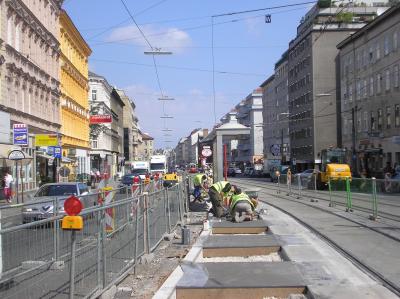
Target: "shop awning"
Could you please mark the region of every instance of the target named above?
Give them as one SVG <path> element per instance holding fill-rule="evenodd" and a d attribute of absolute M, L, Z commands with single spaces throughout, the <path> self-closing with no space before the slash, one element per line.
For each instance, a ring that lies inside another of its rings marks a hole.
<path fill-rule="evenodd" d="M 8 157 L 10 151 L 13 150 L 22 150 L 22 148 L 20 147 L 8 144 L 0 144 L 0 166 L 3 167 L 10 167 L 15 165 L 15 161 L 13 160 L 9 160 Z M 33 158 L 31 156 L 24 152 L 25 158 L 21 160 L 18 160 L 18 164 L 23 166 L 27 165 L 31 162 Z"/>

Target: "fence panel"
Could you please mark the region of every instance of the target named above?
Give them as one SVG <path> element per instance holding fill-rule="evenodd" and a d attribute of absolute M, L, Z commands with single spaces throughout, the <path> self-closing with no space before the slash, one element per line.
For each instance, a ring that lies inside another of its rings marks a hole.
<path fill-rule="evenodd" d="M 164 198 L 165 192 L 163 191 L 159 191 L 148 195 L 150 196 L 148 201 L 149 205 L 149 212 L 148 216 L 149 222 L 149 239 L 150 251 L 153 251 L 162 239 L 164 234 L 167 230 L 167 215 L 164 202 L 167 198 Z"/>

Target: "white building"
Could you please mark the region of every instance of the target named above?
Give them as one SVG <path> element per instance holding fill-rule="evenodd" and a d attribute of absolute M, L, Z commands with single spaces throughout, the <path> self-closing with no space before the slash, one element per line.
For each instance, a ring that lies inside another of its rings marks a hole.
<path fill-rule="evenodd" d="M 124 158 L 123 153 L 123 110 L 124 104 L 116 90 L 109 84 L 105 78 L 92 72 L 89 72 L 89 99 L 92 115 L 111 115 L 112 123 L 107 123 L 95 125 L 91 125 L 91 149 L 90 153 L 91 159 L 91 167 L 98 169 L 102 173 L 106 173 L 114 176 L 121 170 L 121 166 Z"/>

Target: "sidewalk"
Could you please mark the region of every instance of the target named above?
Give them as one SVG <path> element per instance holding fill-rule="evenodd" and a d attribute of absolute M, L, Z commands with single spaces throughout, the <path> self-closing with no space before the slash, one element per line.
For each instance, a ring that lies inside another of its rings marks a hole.
<path fill-rule="evenodd" d="M 264 202 L 285 211 L 288 215 L 297 218 L 298 221 L 307 226 L 317 229 L 322 237 L 329 240 L 332 245 L 340 247 L 344 250 L 345 255 L 351 255 L 360 263 L 364 264 L 366 267 L 375 272 L 393 286 L 400 289 L 400 269 L 398 265 L 400 258 L 400 242 L 388 236 L 382 235 L 378 229 L 392 230 L 396 237 L 400 236 L 400 227 L 384 227 L 378 222 L 372 221 L 353 214 L 340 211 L 326 206 L 326 202 L 312 203 L 306 201 L 306 199 L 299 200 L 289 197 L 285 198 L 286 195 L 274 196 L 261 189 L 260 196 Z M 379 231 L 371 230 L 364 226 L 369 226 Z M 240 184 L 246 186 L 245 181 Z M 313 205 L 319 207 L 316 210 Z"/>

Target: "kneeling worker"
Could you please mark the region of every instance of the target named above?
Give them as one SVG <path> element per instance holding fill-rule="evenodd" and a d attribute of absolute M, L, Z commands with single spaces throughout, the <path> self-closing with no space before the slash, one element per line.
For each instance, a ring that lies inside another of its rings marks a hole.
<path fill-rule="evenodd" d="M 235 222 L 251 221 L 253 217 L 253 213 L 255 209 L 257 204 L 257 200 L 252 200 L 247 194 L 242 192 L 240 188 L 234 185 L 232 188 L 234 191 L 234 193 L 230 200 L 230 213 Z"/>
<path fill-rule="evenodd" d="M 226 197 L 231 190 L 231 185 L 229 182 L 225 181 L 221 181 L 214 183 L 209 189 L 209 195 L 212 206 L 214 216 L 218 217 L 219 218 L 223 216 L 224 212 L 223 205 L 223 201 L 224 197 Z"/>
<path fill-rule="evenodd" d="M 202 189 L 205 190 L 205 184 L 207 180 L 207 176 L 204 174 L 196 174 L 194 177 L 193 182 L 194 188 L 194 192 L 193 194 L 195 198 L 195 200 L 201 201 L 201 193 Z"/>

